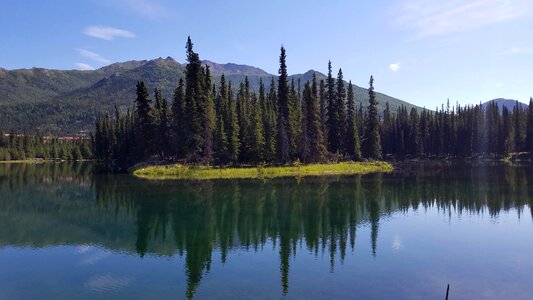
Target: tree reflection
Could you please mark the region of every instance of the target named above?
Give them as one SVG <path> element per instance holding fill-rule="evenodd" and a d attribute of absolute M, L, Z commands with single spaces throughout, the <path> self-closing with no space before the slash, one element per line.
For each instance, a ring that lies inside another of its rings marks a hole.
<path fill-rule="evenodd" d="M 498 166 L 447 168 L 429 172 L 420 169 L 414 174 L 376 174 L 365 176 L 303 178 L 297 181 L 293 179 L 279 179 L 267 181 L 246 181 L 153 182 L 122 175 L 93 175 L 90 166 L 52 166 L 0 165 L 0 243 L 6 245 L 24 245 L 39 246 L 70 244 L 98 244 L 114 250 L 134 252 L 142 257 L 146 255 L 179 255 L 185 257 L 185 271 L 187 279 L 186 297 L 192 298 L 206 273 L 211 269 L 213 251 L 220 250 L 222 263 L 227 263 L 229 251 L 239 248 L 248 251 L 260 251 L 267 244 L 278 248 L 281 292 L 284 296 L 289 290 L 291 258 L 306 250 L 316 255 L 328 253 L 331 273 L 335 270 L 335 261 L 345 262 L 347 250 L 355 251 L 357 229 L 366 225 L 370 230 L 371 255 L 378 255 L 378 234 L 383 217 L 394 213 L 435 207 L 446 214 L 487 213 L 496 218 L 500 212 L 516 208 L 521 215 L 525 206 L 529 206 L 533 218 L 533 188 L 528 183 L 533 182 L 531 169 L 527 167 L 508 167 Z M 59 229 L 50 230 L 45 237 L 36 226 L 52 223 Z M 37 200 L 34 196 L 35 190 L 40 192 Z"/>

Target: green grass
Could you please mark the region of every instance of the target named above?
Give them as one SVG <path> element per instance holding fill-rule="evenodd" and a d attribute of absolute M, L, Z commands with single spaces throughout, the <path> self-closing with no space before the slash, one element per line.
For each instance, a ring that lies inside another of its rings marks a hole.
<path fill-rule="evenodd" d="M 8 161 L 0 160 L 0 163 L 8 164 L 11 163 L 40 163 L 45 162 L 45 160 L 39 159 L 27 159 L 25 160 L 10 160 Z"/>
<path fill-rule="evenodd" d="M 199 166 L 187 166 L 178 164 L 174 165 L 155 166 L 151 166 L 138 169 L 132 173 L 136 176 L 149 179 L 180 179 L 197 180 L 220 179 L 257 179 L 283 177 L 325 176 L 336 175 L 364 174 L 376 172 L 389 172 L 393 170 L 392 165 L 386 162 L 377 161 L 379 162 L 347 162 L 327 164 L 295 165 L 291 166 L 269 167 L 249 167 L 237 168 L 221 167 Z"/>

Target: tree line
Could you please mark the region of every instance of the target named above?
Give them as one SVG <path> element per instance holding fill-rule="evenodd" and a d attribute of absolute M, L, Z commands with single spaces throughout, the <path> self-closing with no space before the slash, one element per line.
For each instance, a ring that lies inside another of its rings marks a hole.
<path fill-rule="evenodd" d="M 412 109 L 408 112 L 405 107 L 400 107 L 396 113 L 392 113 L 387 104 L 384 110 L 382 124 L 383 146 L 384 152 L 398 157 L 413 156 L 429 156 L 444 157 L 448 156 L 465 158 L 483 155 L 485 156 L 502 157 L 513 153 L 528 152 L 533 155 L 533 102 L 531 98 L 528 108 L 524 110 L 517 100 L 512 111 L 504 106 L 500 109 L 496 102 L 489 102 L 485 105 L 470 105 L 462 108 L 459 104 L 455 107 L 450 108 L 449 101 L 446 107 L 437 108 L 434 112 L 425 110 L 419 113 L 416 109 Z"/>
<path fill-rule="evenodd" d="M 450 156 L 467 157 L 479 154 L 503 155 L 519 151 L 533 152 L 533 104 L 526 112 L 517 105 L 512 112 L 505 108 L 500 112 L 496 104 L 489 104 L 485 109 L 482 105 L 436 109 L 435 111 L 400 108 L 393 113 L 386 104 L 384 112 L 379 112 L 374 89 L 374 78 L 370 77 L 368 92 L 369 102 L 368 107 L 356 106 L 355 95 L 351 81 L 346 84 L 341 68 L 334 79 L 330 61 L 326 80 L 318 80 L 314 74 L 312 80 L 304 83 L 288 79 L 285 48 L 281 47 L 279 59 L 279 77 L 271 77 L 270 89 L 266 91 L 265 84 L 261 79 L 258 91 L 252 91 L 247 78 L 236 88 L 222 75 L 218 84 L 213 83 L 209 67 L 202 65 L 189 36 L 186 45 L 187 63 L 184 78 L 179 80 L 171 103 L 162 97 L 160 90 L 155 89 L 153 102 L 146 86 L 141 80 L 136 86 L 137 94 L 133 107 L 125 112 L 115 109 L 114 117 L 108 113 L 98 116 L 94 136 L 94 158 L 111 162 L 123 168 L 154 158 L 197 164 L 286 164 L 294 162 L 313 163 L 347 160 L 380 159 L 384 156 L 399 158 L 410 156 Z"/>
<path fill-rule="evenodd" d="M 91 140 L 87 139 L 66 140 L 55 137 L 44 137 L 38 134 L 31 135 L 21 134 L 5 134 L 0 131 L 0 161 L 24 160 L 31 159 L 58 160 L 74 160 L 93 159 Z"/>

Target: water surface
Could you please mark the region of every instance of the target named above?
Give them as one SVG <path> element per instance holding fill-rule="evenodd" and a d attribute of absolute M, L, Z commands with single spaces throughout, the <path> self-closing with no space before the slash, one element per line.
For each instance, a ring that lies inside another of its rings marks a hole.
<path fill-rule="evenodd" d="M 533 271 L 533 173 L 531 167 L 453 164 L 436 168 L 421 168 L 411 174 L 396 174 L 293 179 L 187 182 L 171 181 L 146 181 L 126 175 L 97 175 L 92 164 L 64 164 L 39 165 L 17 164 L 0 164 L 0 299 L 174 299 L 178 298 L 255 299 L 443 299 L 447 283 L 451 285 L 451 299 L 531 299 Z"/>

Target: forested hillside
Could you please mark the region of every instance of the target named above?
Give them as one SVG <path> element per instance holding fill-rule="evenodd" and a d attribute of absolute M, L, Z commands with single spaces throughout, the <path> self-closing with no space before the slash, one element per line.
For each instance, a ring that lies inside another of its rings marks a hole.
<path fill-rule="evenodd" d="M 117 63 L 92 71 L 68 71 L 41 69 L 5 70 L 0 68 L 0 130 L 6 131 L 29 132 L 38 130 L 44 133 L 61 134 L 75 134 L 79 131 L 91 129 L 98 113 L 114 110 L 115 103 L 120 110 L 126 110 L 135 98 L 135 84 L 142 79 L 149 90 L 159 89 L 163 97 L 170 100 L 177 83 L 184 75 L 185 66 L 177 62 L 172 58 L 169 57 L 146 61 L 132 61 Z M 224 74 L 227 82 L 231 81 L 235 93 L 240 84 L 247 78 L 250 90 L 258 93 L 260 79 L 265 84 L 265 88 L 269 90 L 272 77 L 277 77 L 258 68 L 250 66 L 233 64 L 219 64 L 209 61 L 202 61 L 202 65 L 208 65 L 211 70 L 214 84 L 218 85 L 221 75 Z M 411 104 L 377 92 L 376 97 L 381 112 L 387 101 L 394 110 L 401 105 L 411 108 Z M 303 88 L 303 84 L 311 79 L 313 72 L 319 81 L 327 76 L 318 72 L 309 71 L 305 73 L 289 76 L 288 80 Z M 365 89 L 354 86 L 355 101 L 366 106 L 369 100 Z"/>

